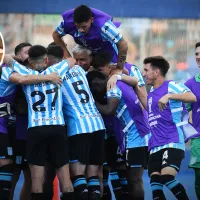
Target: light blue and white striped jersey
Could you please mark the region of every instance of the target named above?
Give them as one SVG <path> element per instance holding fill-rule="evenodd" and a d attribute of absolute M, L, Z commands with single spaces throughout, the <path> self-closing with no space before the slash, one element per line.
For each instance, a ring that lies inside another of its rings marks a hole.
<path fill-rule="evenodd" d="M 169 103 L 173 121 L 177 128 L 177 129 L 179 136 L 179 143 L 170 143 L 162 146 L 154 147 L 155 148 L 151 149 L 150 154 L 153 153 L 154 153 L 162 149 L 169 148 L 175 148 L 183 150 L 185 150 L 185 143 L 183 131 L 182 132 L 181 126 L 182 126 L 184 122 L 182 122 L 182 116 L 181 114 L 184 109 L 184 103 L 180 101 L 174 100 L 169 100 Z M 175 82 L 176 81 L 170 81 L 168 85 L 168 93 L 171 94 L 181 94 L 186 92 L 190 92 L 190 89 L 185 86 L 184 84 Z M 154 90 L 153 87 L 152 87 L 150 91 L 151 92 Z"/>
<path fill-rule="evenodd" d="M 52 82 L 43 82 L 43 83 L 28 85 L 23 85 L 23 90 L 25 94 L 28 105 L 28 128 L 33 127 L 47 125 L 64 125 L 64 119 L 62 109 L 63 104 L 62 101 L 62 86 L 60 87 L 51 83 Z M 51 66 L 44 70 L 45 71 L 39 72 L 25 67 L 25 66 L 21 65 L 17 62 L 14 62 L 13 67 L 13 71 L 18 73 L 22 75 L 47 75 L 53 72 L 57 72 L 57 74 L 61 76 L 63 80 L 65 74 L 69 69 L 69 65 L 67 61 L 63 60 L 61 62 Z"/>
<path fill-rule="evenodd" d="M 140 87 L 145 85 L 145 83 L 142 75 L 138 67 L 134 65 L 132 65 L 131 68 L 129 75 L 130 76 L 134 77 L 138 79 L 138 84 Z"/>
<path fill-rule="evenodd" d="M 65 75 L 63 82 L 63 89 L 62 87 L 63 95 L 63 111 L 65 120 L 68 126 L 68 135 L 71 136 L 78 134 L 87 133 L 91 133 L 96 131 L 105 129 L 104 123 L 101 115 L 97 109 L 91 92 L 88 83 L 85 72 L 80 66 L 76 65 L 68 71 Z"/>
<path fill-rule="evenodd" d="M 16 85 L 12 83 L 6 81 L 6 78 L 8 75 L 12 70 L 8 67 L 4 65 L 3 67 L 2 65 L 2 72 L 0 82 L 0 104 L 7 103 L 13 104 L 16 94 Z M 8 120 L 8 118 L 6 117 L 0 117 L 0 131 L 1 133 L 8 134 L 7 126 Z"/>
<path fill-rule="evenodd" d="M 16 92 L 16 85 L 7 81 L 10 74 L 11 72 L 12 74 L 12 69 L 6 66 L 3 66 L 2 68 L 2 72 L 0 82 L 0 97 L 3 97 L 11 95 Z"/>
<path fill-rule="evenodd" d="M 107 98 L 118 98 L 119 100 L 119 102 L 115 115 L 120 121 L 122 126 L 123 132 L 125 133 L 126 139 L 126 148 L 134 148 L 144 146 L 148 146 L 148 142 L 150 135 L 150 133 L 141 138 L 141 136 L 132 117 L 128 107 L 129 106 L 133 107 L 134 106 L 133 104 L 139 104 L 139 100 L 137 98 L 136 101 L 130 101 L 132 104 L 132 106 L 127 104 L 126 104 L 125 100 L 123 96 L 124 95 L 120 88 L 117 85 L 115 88 L 111 89 L 107 92 Z M 130 88 L 130 92 L 132 89 L 133 88 Z M 133 95 L 130 95 L 130 99 L 131 97 Z"/>

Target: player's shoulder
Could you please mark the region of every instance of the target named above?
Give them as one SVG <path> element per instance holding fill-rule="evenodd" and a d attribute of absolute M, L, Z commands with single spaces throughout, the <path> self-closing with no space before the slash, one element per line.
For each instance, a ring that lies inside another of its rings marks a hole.
<path fill-rule="evenodd" d="M 191 84 L 192 84 L 195 79 L 195 77 L 191 77 L 193 78 L 188 79 L 185 83 L 186 86 L 190 85 Z"/>

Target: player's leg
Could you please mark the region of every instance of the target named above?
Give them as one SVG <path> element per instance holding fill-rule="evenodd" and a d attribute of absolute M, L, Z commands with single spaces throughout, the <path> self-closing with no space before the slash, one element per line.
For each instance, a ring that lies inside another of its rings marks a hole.
<path fill-rule="evenodd" d="M 87 174 L 88 192 L 89 200 L 96 200 L 100 199 L 100 193 L 101 195 L 100 188 L 100 182 L 98 177 L 98 173 L 99 165 L 102 165 L 103 163 L 104 145 L 104 140 L 105 132 L 104 130 L 100 130 L 89 134 L 90 138 L 89 155 L 89 161 L 87 167 Z"/>
<path fill-rule="evenodd" d="M 110 167 L 111 167 L 110 172 L 110 180 L 112 187 L 112 189 L 116 199 L 117 200 L 121 199 L 122 195 L 121 185 L 117 169 L 117 166 L 116 166 L 119 160 L 118 159 L 122 160 L 121 159 L 121 152 L 116 141 L 115 137 L 113 136 L 112 136 L 108 138 L 106 143 L 107 155 L 107 162 Z"/>
<path fill-rule="evenodd" d="M 23 183 L 20 194 L 20 200 L 29 200 L 31 197 L 31 177 L 30 170 L 28 164 L 25 160 L 26 148 L 26 140 L 23 140 L 17 139 L 16 138 L 14 147 L 16 168 L 15 169 L 19 171 L 19 175 L 20 177 L 20 172 L 23 171 L 23 177 L 24 175 Z M 18 176 L 18 178 L 17 181 L 19 178 Z"/>
<path fill-rule="evenodd" d="M 9 137 L 10 143 L 13 149 L 13 174 L 11 186 L 10 195 L 9 200 L 12 200 L 14 196 L 15 187 L 18 181 L 21 171 L 21 169 L 17 167 L 15 163 L 16 159 L 15 149 L 16 139 L 15 140 L 16 134 L 16 120 L 13 118 L 9 119 L 7 126 L 8 133 Z"/>
<path fill-rule="evenodd" d="M 47 162 L 45 166 L 45 176 L 44 180 L 43 187 L 44 192 L 45 200 L 52 200 L 54 194 L 53 191 L 53 183 L 56 176 L 56 171 L 55 169 L 50 162 Z"/>
<path fill-rule="evenodd" d="M 163 186 L 161 178 L 161 168 L 162 152 L 160 151 L 153 153 L 149 155 L 148 169 L 148 173 L 150 178 L 150 182 L 152 191 L 152 194 L 153 200 L 166 200 L 165 196 L 163 192 Z"/>
<path fill-rule="evenodd" d="M 13 168 L 12 151 L 12 147 L 10 146 L 10 142 L 8 134 L 6 134 L 0 133 L 0 196 L 2 200 L 8 200 L 10 195 L 11 185 L 13 174 Z"/>
<path fill-rule="evenodd" d="M 184 187 L 175 177 L 180 168 L 181 162 L 184 157 L 184 151 L 179 149 L 171 148 L 167 148 L 169 149 L 163 149 L 162 163 L 161 170 L 161 178 L 162 184 L 166 186 L 174 195 L 178 200 L 189 200 L 189 199 L 186 192 Z"/>
<path fill-rule="evenodd" d="M 126 176 L 127 178 L 127 172 L 126 167 L 119 167 L 121 168 L 117 170 L 118 172 L 118 174 L 121 186 L 122 199 L 128 199 L 129 194 L 128 193 L 129 189 L 128 186 L 128 182 Z"/>
<path fill-rule="evenodd" d="M 190 147 L 191 153 L 191 157 L 189 167 L 194 169 L 195 173 L 195 188 L 196 194 L 198 199 L 200 199 L 200 138 L 193 138 L 195 139 L 191 139 Z"/>
<path fill-rule="evenodd" d="M 196 195 L 198 199 L 199 200 L 200 200 L 200 168 L 196 168 L 194 169 L 195 171 L 195 187 Z"/>
<path fill-rule="evenodd" d="M 60 185 L 60 189 L 62 194 L 61 200 L 70 200 L 74 198 L 74 191 L 72 183 L 70 178 L 69 167 L 69 152 L 68 139 L 66 135 L 65 127 L 63 126 L 48 126 L 52 129 L 49 132 L 49 138 L 48 143 L 49 149 L 48 156 L 52 165 L 56 170 L 56 171 Z"/>
<path fill-rule="evenodd" d="M 105 200 L 111 200 L 112 198 L 112 196 L 109 185 L 108 186 L 108 182 L 109 176 L 110 168 L 106 162 L 103 164 L 103 181 L 102 179 L 103 185 L 103 192 L 102 199 Z"/>
<path fill-rule="evenodd" d="M 40 126 L 42 127 L 37 127 L 29 128 L 28 130 L 26 148 L 26 159 L 29 165 L 30 170 L 31 174 L 31 183 L 32 181 L 31 190 L 31 200 L 42 200 L 44 199 L 43 188 L 43 183 L 45 168 L 44 169 L 45 163 L 46 153 L 46 149 L 48 138 L 48 133 L 49 131 L 47 126 Z"/>
<path fill-rule="evenodd" d="M 89 158 L 89 151 L 90 137 L 89 132 L 88 134 L 84 134 L 74 135 L 69 137 L 69 144 L 70 168 L 70 173 L 74 188 L 75 198 L 75 200 L 79 200 L 77 199 L 83 200 L 88 199 L 88 187 L 86 177 L 86 166 L 88 162 Z"/>
<path fill-rule="evenodd" d="M 31 198 L 31 184 L 32 186 L 31 177 L 31 173 L 28 165 L 27 164 L 26 162 L 24 165 L 23 163 L 23 168 L 24 182 L 21 189 L 20 196 L 20 200 L 30 200 Z"/>

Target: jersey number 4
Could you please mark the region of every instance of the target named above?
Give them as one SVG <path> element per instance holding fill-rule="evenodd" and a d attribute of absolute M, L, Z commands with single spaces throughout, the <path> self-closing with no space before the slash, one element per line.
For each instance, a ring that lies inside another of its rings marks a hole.
<path fill-rule="evenodd" d="M 55 88 L 47 90 L 46 90 L 45 94 L 42 92 L 40 91 L 35 91 L 31 93 L 31 97 L 35 97 L 36 95 L 40 97 L 41 98 L 32 105 L 32 109 L 36 112 L 39 112 L 46 111 L 46 107 L 42 107 L 40 106 L 43 102 L 44 104 L 45 99 L 45 95 L 46 94 L 47 95 L 54 93 L 55 93 L 54 97 L 52 94 L 53 99 L 52 97 L 51 108 L 51 110 L 55 110 L 55 105 L 58 95 L 58 87 L 55 87 Z"/>

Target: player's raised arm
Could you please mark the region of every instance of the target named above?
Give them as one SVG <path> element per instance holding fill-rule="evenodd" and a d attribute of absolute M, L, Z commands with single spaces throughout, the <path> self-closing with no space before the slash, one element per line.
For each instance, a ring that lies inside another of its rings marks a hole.
<path fill-rule="evenodd" d="M 125 64 L 127 54 L 128 48 L 127 42 L 122 38 L 116 45 L 117 45 L 118 51 L 118 57 L 117 68 L 122 70 L 124 67 L 124 62 Z"/>
<path fill-rule="evenodd" d="M 64 22 L 61 22 L 61 23 L 56 29 L 53 33 L 52 35 L 54 42 L 62 48 L 64 53 L 64 58 L 68 58 L 71 57 L 71 56 L 67 48 L 67 46 L 62 38 L 62 37 L 67 34 L 64 31 Z"/>

